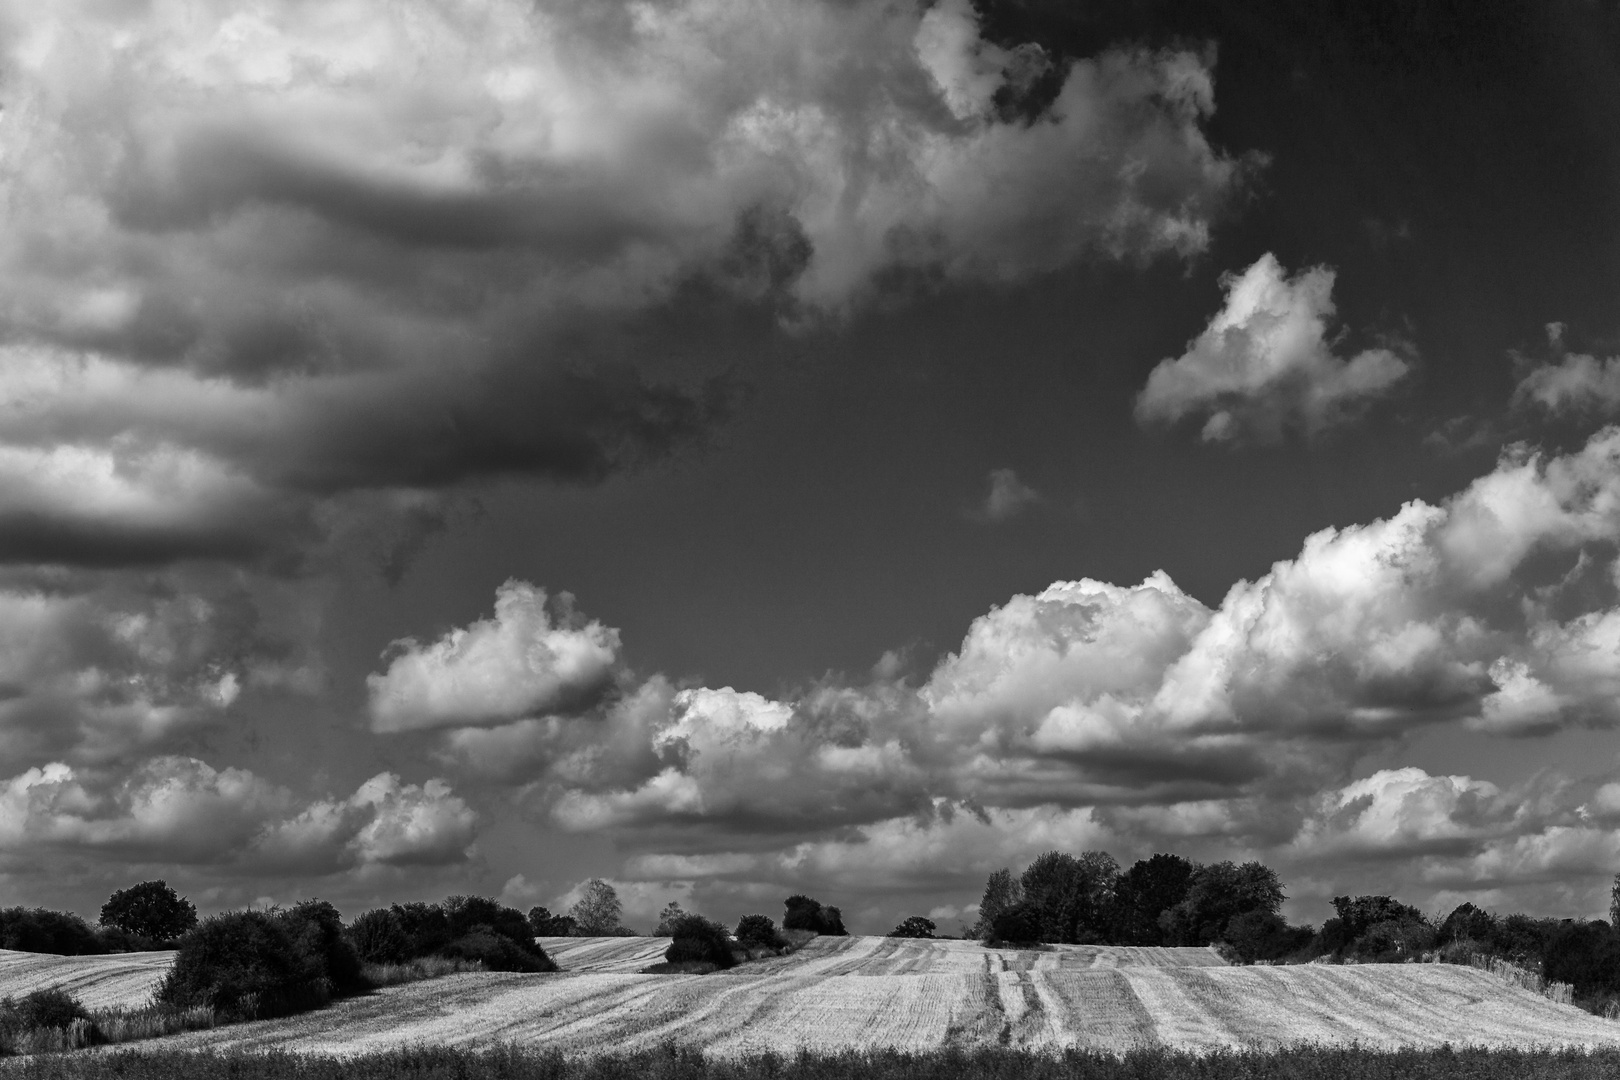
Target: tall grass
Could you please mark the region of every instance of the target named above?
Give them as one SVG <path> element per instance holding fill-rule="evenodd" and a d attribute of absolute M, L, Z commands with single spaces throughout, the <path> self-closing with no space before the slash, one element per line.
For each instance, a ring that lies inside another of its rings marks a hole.
<path fill-rule="evenodd" d="M 373 988 L 392 986 L 455 974 L 488 971 L 486 965 L 482 961 L 433 955 L 417 958 L 400 963 L 361 963 L 361 977 Z"/>
<path fill-rule="evenodd" d="M 1356 1047 L 1304 1047 L 1270 1052 L 1240 1051 L 1201 1055 L 1161 1049 L 1132 1051 L 1120 1056 L 1085 1049 L 1046 1054 L 999 1048 L 927 1052 L 881 1051 L 820 1055 L 767 1055 L 712 1061 L 695 1050 L 674 1047 L 632 1055 L 568 1059 L 558 1053 L 508 1048 L 484 1051 L 423 1046 L 341 1058 L 299 1055 L 283 1051 L 232 1054 L 125 1050 L 89 1054 L 51 1055 L 0 1062 L 0 1076 L 36 1080 L 364 1080 L 846 1080 L 1128 1080 L 1510 1080 L 1606 1080 L 1620 1074 L 1620 1051 L 1439 1049 L 1383 1051 Z"/>
<path fill-rule="evenodd" d="M 1475 952 L 1469 959 L 1469 966 L 1486 971 L 1510 983 L 1524 988 L 1560 1004 L 1574 1004 L 1573 984 L 1561 982 L 1549 982 L 1539 973 L 1497 957 Z"/>

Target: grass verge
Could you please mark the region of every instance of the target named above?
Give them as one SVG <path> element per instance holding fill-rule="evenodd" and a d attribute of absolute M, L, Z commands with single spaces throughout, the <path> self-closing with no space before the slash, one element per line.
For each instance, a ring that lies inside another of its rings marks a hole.
<path fill-rule="evenodd" d="M 1413 1080 L 1503 1080 L 1532 1077 L 1542 1080 L 1596 1080 L 1620 1075 L 1620 1051 L 1481 1050 L 1457 1049 L 1381 1051 L 1354 1047 L 1311 1047 L 1268 1052 L 1221 1052 L 1202 1056 L 1167 1050 L 1139 1050 L 1120 1056 L 1078 1049 L 1049 1055 L 993 1048 L 915 1053 L 893 1051 L 708 1060 L 698 1051 L 673 1047 L 643 1054 L 569 1059 L 559 1054 L 510 1048 L 488 1051 L 421 1047 L 335 1059 L 279 1052 L 228 1054 L 124 1050 L 91 1054 L 53 1055 L 0 1062 L 0 1076 L 40 1080 L 233 1080 L 666 1080 L 969 1080 Z"/>

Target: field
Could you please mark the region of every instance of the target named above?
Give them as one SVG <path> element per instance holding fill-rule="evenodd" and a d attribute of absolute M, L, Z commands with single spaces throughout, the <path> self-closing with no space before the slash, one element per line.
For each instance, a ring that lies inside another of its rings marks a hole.
<path fill-rule="evenodd" d="M 943 1047 L 1121 1051 L 1154 1047 L 1196 1051 L 1275 1048 L 1301 1042 L 1383 1048 L 1443 1046 L 1620 1048 L 1620 1025 L 1545 999 L 1476 969 L 1450 965 L 1227 967 L 1209 949 L 1159 950 L 1077 946 L 1036 951 L 990 950 L 971 942 L 854 937 L 818 939 L 797 953 L 706 976 L 636 974 L 662 952 L 660 939 L 543 939 L 565 971 L 551 975 L 463 974 L 391 988 L 300 1016 L 201 1031 L 160 1040 L 165 1047 L 348 1055 L 430 1045 L 478 1048 L 513 1044 L 577 1054 L 650 1051 L 671 1044 L 702 1048 L 711 1056 L 737 1058 L 763 1051 L 830 1053 L 891 1049 L 925 1051 Z"/>
<path fill-rule="evenodd" d="M 153 990 L 173 962 L 174 952 L 152 952 L 80 957 L 68 957 L 0 950 L 0 997 L 16 997 L 44 987 L 61 987 L 78 998 L 88 1009 L 133 1008 L 146 1004 Z"/>

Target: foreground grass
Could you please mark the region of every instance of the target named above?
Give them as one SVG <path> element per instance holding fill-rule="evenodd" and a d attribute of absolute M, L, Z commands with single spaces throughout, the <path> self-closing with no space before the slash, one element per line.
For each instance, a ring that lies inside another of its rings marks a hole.
<path fill-rule="evenodd" d="M 1534 1077 L 1540 1080 L 1594 1080 L 1620 1075 L 1620 1051 L 1495 1051 L 1460 1049 L 1382 1051 L 1352 1047 L 1229 1052 L 1200 1056 L 1169 1050 L 1136 1050 L 1120 1057 L 1085 1050 L 1049 1055 L 1002 1049 L 948 1050 L 930 1053 L 881 1052 L 786 1056 L 770 1054 L 738 1060 L 708 1060 L 698 1051 L 673 1047 L 643 1054 L 570 1059 L 556 1053 L 509 1049 L 476 1052 L 435 1046 L 342 1058 L 303 1056 L 282 1052 L 226 1054 L 127 1050 L 44 1056 L 0 1062 L 0 1076 L 44 1080 L 246 1080 L 672 1080 L 1006 1080 L 1344 1080 L 1499 1080 Z"/>

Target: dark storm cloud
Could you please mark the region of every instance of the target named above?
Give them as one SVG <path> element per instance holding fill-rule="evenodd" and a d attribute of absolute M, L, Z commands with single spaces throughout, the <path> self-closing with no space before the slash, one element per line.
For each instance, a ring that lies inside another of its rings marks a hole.
<path fill-rule="evenodd" d="M 190 556 L 246 558 L 268 543 L 307 548 L 324 503 L 361 489 L 443 489 L 508 475 L 588 482 L 666 455 L 727 419 L 737 391 L 700 358 L 673 372 L 655 345 L 615 351 L 606 343 L 698 279 L 746 303 L 768 301 L 797 323 L 839 321 L 895 270 L 955 281 L 1017 281 L 1100 251 L 1118 257 L 1195 256 L 1246 167 L 1211 148 L 1200 132 L 1214 105 L 1207 59 L 1193 52 L 1107 51 L 1064 67 L 1038 124 L 1004 119 L 993 100 L 1028 67 L 1028 55 L 983 43 L 969 5 L 678 5 L 614 8 L 618 16 L 500 0 L 449 9 L 352 2 L 200 7 L 183 20 L 92 5 L 8 7 L 6 117 L 23 164 L 8 177 L 0 331 L 6 374 L 0 381 L 0 485 L 43 468 L 100 478 L 100 500 L 37 494 L 0 543 L 0 558 L 99 564 Z"/>

